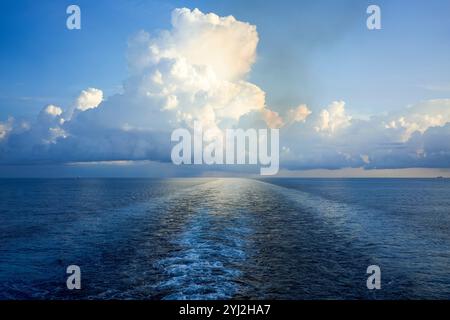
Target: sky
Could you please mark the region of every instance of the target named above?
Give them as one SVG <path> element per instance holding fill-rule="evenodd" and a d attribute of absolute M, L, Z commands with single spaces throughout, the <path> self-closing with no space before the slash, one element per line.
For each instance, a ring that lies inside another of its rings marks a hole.
<path fill-rule="evenodd" d="M 140 0 L 94 1 L 5 1 L 0 2 L 0 176 L 177 176 L 240 173 L 240 169 L 198 167 L 179 168 L 170 163 L 170 131 L 179 126 L 191 126 L 194 119 L 213 129 L 222 130 L 226 126 L 249 128 L 266 126 L 280 129 L 280 174 L 288 176 L 423 176 L 450 175 L 450 18 L 450 1 L 438 0 L 415 2 L 398 0 L 382 1 L 347 0 L 291 1 L 144 1 Z M 66 9 L 71 3 L 81 7 L 81 30 L 68 30 Z M 381 30 L 368 30 L 366 9 L 371 3 L 381 7 Z"/>

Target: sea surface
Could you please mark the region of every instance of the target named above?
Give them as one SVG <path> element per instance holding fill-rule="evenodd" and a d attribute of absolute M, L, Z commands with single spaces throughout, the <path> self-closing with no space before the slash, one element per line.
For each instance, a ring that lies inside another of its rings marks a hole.
<path fill-rule="evenodd" d="M 190 179 L 0 179 L 0 299 L 450 299 L 450 179 L 235 179 L 198 178 Z M 81 269 L 81 290 L 68 290 L 66 286 L 66 267 L 77 264 Z M 377 264 L 381 270 L 381 290 L 367 290 L 367 268 Z"/>

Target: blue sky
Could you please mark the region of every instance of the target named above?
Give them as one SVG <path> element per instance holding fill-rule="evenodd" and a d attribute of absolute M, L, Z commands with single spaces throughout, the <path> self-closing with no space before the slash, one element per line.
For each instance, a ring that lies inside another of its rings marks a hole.
<path fill-rule="evenodd" d="M 72 1 L 5 1 L 1 2 L 0 36 L 2 47 L 0 54 L 0 120 L 12 115 L 34 115 L 45 103 L 66 102 L 87 86 L 101 87 L 107 94 L 117 91 L 127 73 L 125 55 L 127 38 L 139 30 L 166 29 L 170 22 L 170 12 L 177 7 L 197 7 L 203 11 L 232 16 L 256 25 L 261 38 L 258 50 L 258 59 L 250 78 L 268 92 L 270 102 L 287 105 L 299 100 L 319 106 L 331 100 L 345 98 L 355 111 L 369 114 L 401 107 L 421 100 L 448 96 L 450 90 L 431 90 L 426 87 L 450 86 L 449 72 L 450 32 L 450 1 L 409 2 L 405 1 L 376 1 L 382 9 L 383 31 L 369 32 L 365 26 L 365 9 L 371 1 L 263 1 L 204 1 L 77 1 L 82 10 L 82 30 L 74 32 L 65 29 L 66 9 Z"/>
<path fill-rule="evenodd" d="M 6 123 L 10 117 L 17 119 L 32 119 L 47 105 L 70 106 L 83 89 L 100 88 L 105 99 L 121 92 L 123 83 L 130 77 L 127 65 L 127 41 L 142 29 L 152 34 L 171 28 L 171 13 L 177 7 L 198 8 L 205 13 L 212 12 L 222 17 L 232 15 L 238 20 L 256 26 L 259 39 L 255 61 L 245 79 L 261 88 L 266 93 L 266 104 L 274 111 L 281 113 L 295 105 L 306 104 L 315 116 L 334 101 L 345 101 L 345 111 L 354 118 L 367 119 L 371 116 L 400 113 L 403 109 L 426 101 L 448 99 L 450 95 L 450 2 L 437 0 L 416 2 L 406 1 L 251 1 L 141 1 L 135 0 L 99 1 L 15 1 L 5 0 L 0 3 L 0 71 L 0 122 Z M 366 28 L 366 9 L 369 4 L 380 5 L 382 14 L 382 30 L 370 31 Z M 82 13 L 82 30 L 69 30 L 65 27 L 67 6 L 73 3 L 79 5 Z M 445 167 L 446 158 L 431 167 Z M 318 169 L 329 166 L 317 165 Z M 419 166 L 427 167 L 422 161 Z M 403 168 L 410 165 L 398 165 Z"/>

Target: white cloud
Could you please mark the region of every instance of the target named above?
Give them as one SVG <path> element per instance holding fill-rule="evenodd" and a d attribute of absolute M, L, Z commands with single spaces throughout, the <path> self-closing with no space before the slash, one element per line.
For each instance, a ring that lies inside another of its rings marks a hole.
<path fill-rule="evenodd" d="M 171 154 L 165 150 L 168 146 L 166 134 L 176 127 L 192 125 L 195 120 L 200 121 L 205 131 L 214 132 L 237 124 L 242 116 L 252 114 L 272 114 L 265 104 L 265 91 L 245 79 L 256 58 L 256 47 L 259 39 L 255 26 L 237 20 L 233 17 L 220 17 L 214 14 L 205 14 L 197 10 L 177 9 L 172 12 L 172 25 L 170 29 L 151 34 L 141 31 L 129 41 L 128 58 L 130 77 L 124 82 L 123 91 L 103 101 L 103 91 L 93 88 L 83 90 L 73 105 L 64 112 L 56 107 L 42 112 L 53 114 L 52 118 L 39 117 L 23 137 L 28 136 L 26 145 L 52 142 L 52 157 L 63 159 L 71 157 L 94 160 L 107 160 L 144 158 L 167 159 Z M 50 155 L 35 152 L 34 157 L 47 157 Z"/>
<path fill-rule="evenodd" d="M 297 108 L 291 109 L 289 110 L 287 116 L 287 121 L 292 122 L 305 122 L 306 120 L 312 112 L 310 111 L 306 105 L 302 104 L 303 105 L 299 105 Z"/>
<path fill-rule="evenodd" d="M 141 111 L 158 113 L 161 120 L 157 123 L 149 121 L 148 127 L 156 127 L 166 122 L 172 126 L 186 125 L 191 127 L 196 120 L 203 124 L 205 130 L 216 131 L 237 124 L 240 118 L 253 112 L 261 112 L 268 125 L 277 127 L 282 124 L 282 119 L 274 112 L 269 110 L 266 105 L 265 93 L 262 89 L 246 80 L 247 75 L 256 59 L 256 49 L 259 39 L 255 26 L 237 20 L 232 16 L 220 17 L 212 13 L 205 14 L 197 9 L 191 10 L 184 8 L 172 11 L 172 28 L 152 35 L 142 31 L 129 41 L 128 61 L 130 68 L 131 76 L 125 87 L 125 94 L 142 97 L 147 107 Z"/>
<path fill-rule="evenodd" d="M 14 120 L 14 119 L 10 117 L 7 122 L 0 122 L 0 141 L 6 137 L 8 133 L 12 128 Z"/>
<path fill-rule="evenodd" d="M 54 117 L 59 116 L 62 114 L 62 109 L 60 107 L 53 105 L 47 105 L 43 110 L 44 113 L 46 114 Z"/>
<path fill-rule="evenodd" d="M 345 112 L 344 103 L 334 103 L 328 108 L 320 113 L 316 119 L 305 126 L 288 130 L 288 134 L 284 134 L 286 141 L 282 142 L 291 150 L 289 158 L 281 159 L 281 163 L 292 168 L 323 168 L 334 169 L 348 167 L 383 168 L 428 167 L 448 167 L 450 163 L 450 144 L 445 141 L 450 141 L 450 120 L 449 113 L 450 107 L 448 99 L 425 101 L 403 109 L 395 113 L 370 117 L 366 119 L 360 119 L 352 117 Z"/>
<path fill-rule="evenodd" d="M 277 112 L 266 109 L 263 112 L 263 118 L 269 128 L 281 128 L 284 124 L 283 120 L 279 114 Z"/>
<path fill-rule="evenodd" d="M 256 48 L 259 40 L 255 26 L 237 20 L 232 16 L 220 17 L 213 13 L 204 14 L 198 9 L 191 10 L 186 8 L 173 10 L 171 20 L 172 28 L 161 32 L 153 37 L 142 30 L 128 45 L 132 50 L 128 53 L 130 69 L 134 72 L 138 72 L 150 66 L 159 64 L 164 60 L 174 60 L 185 59 L 187 65 L 196 65 L 210 68 L 213 74 L 222 80 L 235 80 L 240 79 L 248 73 L 256 58 Z"/>
<path fill-rule="evenodd" d="M 129 76 L 124 82 L 123 91 L 103 101 L 103 91 L 93 88 L 84 89 L 74 103 L 65 108 L 53 105 L 46 106 L 33 121 L 11 121 L 0 123 L 0 162 L 48 160 L 63 162 L 89 161 L 170 160 L 170 132 L 175 128 L 192 125 L 195 120 L 200 121 L 211 140 L 222 129 L 233 126 L 280 128 L 282 142 L 281 165 L 290 168 L 322 168 L 367 167 L 449 166 L 450 144 L 450 99 L 430 100 L 392 114 L 359 119 L 349 116 L 343 101 L 334 101 L 327 108 L 313 114 L 307 106 L 302 104 L 294 108 L 270 110 L 266 104 L 266 93 L 256 85 L 246 80 L 256 58 L 257 34 L 256 27 L 231 17 L 220 17 L 214 14 L 204 14 L 198 10 L 176 9 L 172 15 L 172 25 L 169 29 L 150 34 L 142 31 L 129 41 L 128 56 Z"/>
<path fill-rule="evenodd" d="M 351 117 L 346 114 L 345 107 L 345 101 L 334 101 L 329 105 L 327 109 L 321 111 L 318 122 L 316 126 L 316 131 L 320 132 L 324 132 L 328 134 L 332 134 L 337 131 L 350 125 Z"/>
<path fill-rule="evenodd" d="M 87 89 L 82 91 L 78 97 L 76 101 L 76 109 L 78 110 L 85 111 L 90 109 L 97 108 L 102 101 L 103 99 L 103 91 L 95 88 L 89 88 Z"/>
<path fill-rule="evenodd" d="M 385 127 L 388 129 L 395 129 L 400 135 L 400 141 L 404 142 L 411 138 L 412 134 L 415 132 L 423 133 L 431 127 L 439 127 L 444 125 L 448 122 L 450 122 L 450 99 L 437 99 L 433 100 L 425 101 L 410 107 L 403 111 L 389 117 L 385 122 Z"/>
<path fill-rule="evenodd" d="M 221 79 L 228 80 L 233 80 L 240 79 L 248 73 L 256 58 L 256 48 L 259 40 L 255 26 L 245 22 L 237 21 L 233 16 L 221 17 L 213 13 L 204 14 L 197 9 L 191 10 L 185 8 L 180 9 L 175 9 L 172 14 L 172 35 L 177 45 L 177 54 L 185 57 L 190 64 L 197 65 L 205 65 L 211 67 L 216 75 Z"/>
<path fill-rule="evenodd" d="M 129 50 L 128 54 L 130 70 L 132 75 L 126 86 L 128 93 L 145 97 L 149 106 L 156 111 L 165 111 L 171 123 L 179 126 L 181 122 L 191 126 L 194 121 L 200 121 L 205 129 L 217 130 L 222 126 L 236 124 L 241 117 L 252 112 L 262 112 L 263 116 L 271 115 L 265 104 L 265 92 L 245 79 L 256 58 L 256 48 L 259 40 L 256 27 L 247 23 L 238 21 L 232 16 L 220 17 L 212 13 L 205 14 L 197 9 L 191 10 L 185 8 L 174 10 L 172 14 L 172 28 L 152 35 L 142 31 L 129 41 Z"/>
<path fill-rule="evenodd" d="M 361 158 L 365 164 L 369 164 L 370 163 L 370 159 L 368 155 L 360 155 Z"/>

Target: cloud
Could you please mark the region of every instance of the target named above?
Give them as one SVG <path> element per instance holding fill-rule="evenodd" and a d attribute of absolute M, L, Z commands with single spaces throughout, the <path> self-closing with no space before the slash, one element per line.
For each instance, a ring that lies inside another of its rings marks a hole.
<path fill-rule="evenodd" d="M 306 105 L 302 104 L 303 105 L 299 105 L 297 108 L 291 109 L 289 110 L 287 116 L 287 120 L 292 123 L 293 122 L 305 122 L 308 117 L 312 112 L 313 111 L 310 111 Z"/>
<path fill-rule="evenodd" d="M 238 21 L 232 16 L 220 17 L 213 13 L 204 14 L 197 9 L 191 10 L 184 8 L 182 9 L 175 9 L 172 15 L 173 37 L 178 44 L 177 48 L 178 53 L 185 57 L 191 64 L 198 65 L 206 65 L 211 67 L 216 75 L 221 79 L 234 80 L 240 79 L 248 73 L 256 58 L 256 48 L 259 40 L 256 27 L 247 23 Z"/>
<path fill-rule="evenodd" d="M 319 109 L 302 104 L 289 108 L 273 108 L 266 104 L 266 91 L 247 80 L 257 56 L 258 34 L 255 26 L 237 20 L 232 16 L 220 17 L 212 13 L 205 14 L 196 9 L 192 10 L 183 8 L 173 10 L 170 29 L 151 33 L 141 31 L 129 39 L 127 53 L 129 76 L 124 80 L 122 92 L 104 99 L 102 89 L 87 88 L 68 106 L 47 105 L 34 119 L 11 119 L 0 123 L 0 163 L 14 164 L 52 162 L 56 163 L 138 161 L 143 160 L 170 161 L 170 134 L 175 128 L 193 126 L 194 121 L 199 121 L 212 137 L 221 130 L 237 126 L 259 128 L 263 127 L 280 128 L 281 166 L 288 169 L 391 168 L 426 167 L 449 167 L 450 142 L 450 98 L 425 101 L 389 114 L 360 119 L 348 113 L 345 101 L 335 101 Z"/>
<path fill-rule="evenodd" d="M 215 129 L 236 124 L 241 117 L 252 112 L 270 113 L 265 104 L 265 92 L 257 86 L 245 80 L 256 58 L 256 49 L 259 39 L 255 26 L 237 20 L 232 16 L 220 17 L 212 13 L 204 14 L 197 9 L 191 10 L 185 8 L 174 10 L 172 14 L 172 29 L 151 35 L 143 30 L 129 41 L 129 68 L 132 75 L 125 85 L 128 94 L 144 97 L 156 112 L 163 111 L 173 124 L 191 126 L 195 120 L 201 122 L 205 129 Z"/>
<path fill-rule="evenodd" d="M 345 101 L 334 101 L 329 105 L 328 109 L 322 110 L 316 127 L 316 131 L 323 132 L 328 134 L 332 134 L 339 129 L 347 127 L 350 123 L 351 117 L 346 114 L 345 107 Z"/>
<path fill-rule="evenodd" d="M 440 83 L 442 84 L 437 84 L 421 85 L 418 87 L 429 91 L 438 92 L 450 92 L 450 83 L 443 83 L 445 84 Z"/>
<path fill-rule="evenodd" d="M 407 109 L 407 113 L 401 112 L 400 114 L 392 115 L 389 120 L 386 121 L 385 127 L 396 131 L 400 134 L 402 142 L 404 142 L 411 138 L 412 134 L 416 132 L 424 133 L 430 127 L 442 126 L 449 122 L 450 122 L 450 99 L 436 99 L 434 100 L 424 101 Z"/>
<path fill-rule="evenodd" d="M 0 141 L 6 137 L 8 133 L 11 129 L 12 128 L 13 120 L 12 118 L 9 118 L 7 122 L 4 123 L 0 122 Z"/>
<path fill-rule="evenodd" d="M 425 167 L 440 168 L 449 168 L 450 138 L 450 118 L 448 113 L 450 108 L 449 99 L 436 99 L 422 102 L 389 114 L 375 116 L 365 119 L 359 119 L 347 114 L 344 102 L 335 102 L 322 111 L 305 126 L 299 128 L 295 127 L 287 128 L 284 137 L 283 145 L 291 151 L 287 154 L 279 161 L 290 169 L 311 169 L 315 168 L 332 169 L 347 168 L 347 167 L 372 169 Z"/>
<path fill-rule="evenodd" d="M 63 111 L 62 110 L 62 109 L 57 106 L 53 105 L 49 105 L 43 109 L 42 112 L 43 114 L 48 115 L 52 117 L 56 117 L 61 115 Z"/>
<path fill-rule="evenodd" d="M 267 110 L 267 109 L 263 111 L 263 118 L 269 128 L 275 128 L 273 129 L 281 128 L 284 124 L 284 122 L 282 118 L 277 112 L 269 110 Z"/>
<path fill-rule="evenodd" d="M 139 72 L 147 67 L 158 64 L 165 60 L 177 60 L 181 59 L 191 66 L 201 66 L 207 73 L 222 80 L 239 80 L 249 72 L 256 58 L 256 48 L 259 40 L 256 27 L 247 23 L 238 21 L 232 16 L 220 17 L 213 13 L 204 14 L 198 9 L 190 10 L 186 8 L 182 8 L 172 11 L 172 29 L 164 31 L 153 37 L 142 31 L 131 41 L 130 46 L 134 49 L 129 52 L 129 66 L 134 71 Z"/>
<path fill-rule="evenodd" d="M 46 107 L 35 120 L 31 121 L 29 130 L 12 129 L 12 137 L 3 143 L 2 149 L 9 151 L 0 155 L 0 161 L 79 161 L 138 160 L 147 159 L 167 161 L 170 154 L 168 137 L 173 129 L 180 127 L 192 127 L 195 120 L 203 125 L 205 131 L 214 132 L 237 125 L 243 116 L 252 115 L 256 118 L 271 115 L 267 121 L 276 121 L 275 113 L 266 106 L 264 90 L 245 80 L 256 58 L 256 48 L 259 40 L 255 25 L 236 20 L 233 16 L 220 17 L 212 13 L 205 14 L 196 9 L 192 10 L 184 8 L 172 11 L 172 28 L 150 34 L 144 31 L 139 32 L 128 41 L 128 55 L 129 77 L 124 81 L 123 92 L 103 100 L 103 93 L 100 89 L 90 88 L 83 90 L 73 104 L 65 109 L 57 106 Z"/>
<path fill-rule="evenodd" d="M 78 97 L 76 101 L 76 109 L 79 110 L 84 111 L 98 107 L 98 105 L 102 102 L 103 98 L 103 91 L 95 88 L 89 88 L 87 89 L 82 91 Z"/>

